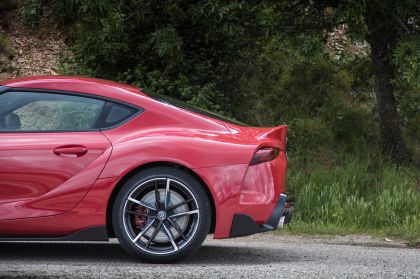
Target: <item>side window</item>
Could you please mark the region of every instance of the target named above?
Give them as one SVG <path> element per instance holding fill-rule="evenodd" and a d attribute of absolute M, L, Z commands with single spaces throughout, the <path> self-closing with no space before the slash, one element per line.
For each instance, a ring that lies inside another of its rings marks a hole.
<path fill-rule="evenodd" d="M 104 101 L 92 98 L 69 95 L 31 92 L 8 92 L 0 95 L 0 131 L 66 131 L 64 130 L 79 131 L 94 129 L 98 118 L 106 102 Z"/>
<path fill-rule="evenodd" d="M 104 109 L 104 112 L 101 117 L 102 117 L 97 126 L 103 129 L 105 129 L 113 127 L 118 125 L 121 124 L 129 119 L 136 114 L 139 110 L 128 106 L 112 102 L 107 102 Z"/>

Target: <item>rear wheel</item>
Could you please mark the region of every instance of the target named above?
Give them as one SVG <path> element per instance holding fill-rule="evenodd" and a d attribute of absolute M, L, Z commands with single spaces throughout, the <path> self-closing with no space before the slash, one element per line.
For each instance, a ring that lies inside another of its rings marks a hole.
<path fill-rule="evenodd" d="M 140 172 L 127 181 L 118 194 L 114 203 L 112 215 L 114 231 L 122 246 L 128 253 L 145 261 L 160 263 L 174 262 L 182 259 L 194 253 L 201 245 L 209 231 L 211 214 L 209 201 L 206 193 L 199 182 L 191 175 L 181 170 L 167 167 L 157 167 Z"/>

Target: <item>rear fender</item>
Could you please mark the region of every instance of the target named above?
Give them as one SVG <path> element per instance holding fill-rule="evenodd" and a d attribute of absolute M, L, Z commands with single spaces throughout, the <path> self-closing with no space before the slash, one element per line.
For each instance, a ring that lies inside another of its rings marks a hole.
<path fill-rule="evenodd" d="M 247 164 L 257 145 L 225 141 L 214 139 L 194 137 L 184 137 L 179 135 L 166 133 L 164 136 L 151 136 L 138 138 L 127 142 L 120 143 L 114 146 L 113 151 L 108 163 L 99 178 L 122 177 L 139 166 L 153 162 L 161 161 L 179 164 L 191 169 L 206 168 L 231 165 L 243 164 Z"/>

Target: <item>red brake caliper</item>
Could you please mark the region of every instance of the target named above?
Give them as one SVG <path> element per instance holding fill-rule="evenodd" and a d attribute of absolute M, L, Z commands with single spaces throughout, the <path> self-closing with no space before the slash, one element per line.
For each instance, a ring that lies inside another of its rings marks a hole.
<path fill-rule="evenodd" d="M 133 224 L 137 229 L 141 229 L 146 225 L 147 221 L 147 217 L 139 215 L 134 215 Z M 146 214 L 148 213 L 146 208 L 142 206 L 138 205 L 136 205 L 134 209 L 134 212 L 138 214 Z"/>

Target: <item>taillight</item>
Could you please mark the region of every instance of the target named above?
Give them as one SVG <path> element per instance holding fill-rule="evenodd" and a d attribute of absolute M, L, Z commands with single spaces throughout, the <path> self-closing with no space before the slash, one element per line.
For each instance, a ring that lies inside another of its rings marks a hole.
<path fill-rule="evenodd" d="M 278 154 L 280 150 L 278 149 L 280 148 L 270 147 L 265 147 L 260 149 L 254 154 L 254 155 L 250 163 L 250 165 L 254 165 L 270 161 L 274 159 Z"/>

